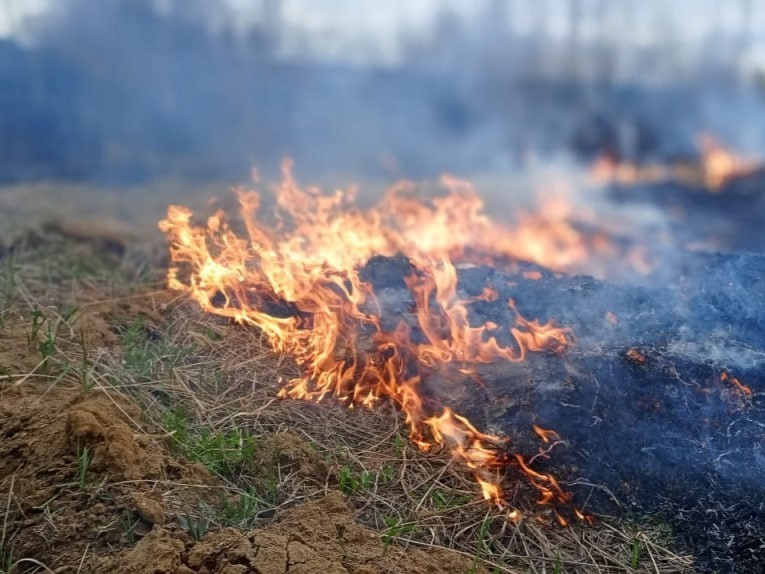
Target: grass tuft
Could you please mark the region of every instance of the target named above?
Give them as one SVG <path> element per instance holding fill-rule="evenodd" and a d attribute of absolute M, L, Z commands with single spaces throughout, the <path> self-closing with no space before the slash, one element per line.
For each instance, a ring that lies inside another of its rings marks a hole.
<path fill-rule="evenodd" d="M 181 409 L 170 409 L 164 417 L 164 425 L 171 434 L 171 447 L 177 452 L 188 459 L 203 464 L 207 469 L 216 474 L 229 477 L 236 476 L 253 457 L 255 450 L 255 443 L 253 437 L 236 427 L 222 431 L 218 431 L 200 426 L 193 426 L 187 415 Z"/>
<path fill-rule="evenodd" d="M 77 448 L 77 483 L 80 489 L 84 491 L 87 486 L 87 475 L 92 459 L 92 453 L 87 445 L 81 447 L 78 441 Z"/>

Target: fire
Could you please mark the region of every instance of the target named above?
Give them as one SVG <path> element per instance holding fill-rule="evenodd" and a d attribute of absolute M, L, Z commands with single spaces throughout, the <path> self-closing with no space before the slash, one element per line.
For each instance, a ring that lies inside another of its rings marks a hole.
<path fill-rule="evenodd" d="M 469 183 L 448 176 L 441 180 L 448 193 L 428 201 L 412 198 L 413 185 L 405 182 L 394 186 L 378 205 L 366 211 L 355 206 L 355 189 L 324 195 L 316 188 L 301 189 L 292 176 L 290 162 L 285 162 L 283 181 L 276 191 L 276 205 L 270 221 L 262 212 L 260 195 L 254 191 L 237 191 L 243 230 L 238 233 L 222 211 L 216 212 L 203 227 L 192 223 L 192 211 L 173 205 L 159 226 L 168 236 L 172 263 L 167 276 L 169 288 L 186 292 L 203 310 L 261 330 L 275 351 L 293 357 L 302 375 L 284 383 L 278 396 L 315 401 L 332 398 L 349 406 L 373 407 L 382 400 L 392 401 L 404 412 L 412 441 L 423 450 L 446 449 L 471 470 L 486 500 L 505 506 L 502 484 L 506 469 L 514 463 L 540 492 L 542 504 L 567 503 L 571 500 L 552 475 L 536 472 L 520 454 L 509 455 L 506 440 L 479 431 L 470 421 L 443 404 L 439 398 L 421 386 L 426 374 L 438 367 L 450 381 L 473 373 L 477 364 L 495 361 L 521 362 L 530 352 L 561 352 L 575 342 L 570 330 L 552 322 L 525 319 L 511 299 L 507 304 L 515 323 L 509 328 L 511 347 L 499 343 L 496 324 L 471 325 L 470 306 L 475 300 L 496 301 L 498 294 L 492 288 L 473 298 L 460 297 L 455 264 L 481 258 L 515 258 L 524 249 L 510 242 L 505 229 L 492 222 L 483 211 L 483 203 Z M 360 277 L 360 271 L 373 256 L 404 254 L 412 264 L 411 274 L 404 278 L 415 304 L 413 319 L 422 336 L 413 340 L 412 325 L 402 320 L 394 330 L 384 330 L 374 289 Z M 558 439 L 556 432 L 538 430 L 543 440 Z"/>
<path fill-rule="evenodd" d="M 553 441 L 557 441 L 561 440 L 557 432 L 553 430 L 548 429 L 544 429 L 535 424 L 532 424 L 532 427 L 535 432 L 546 445 Z"/>
<path fill-rule="evenodd" d="M 760 162 L 755 159 L 737 155 L 727 149 L 715 138 L 709 134 L 703 133 L 699 137 L 697 142 L 701 155 L 702 178 L 706 187 L 713 191 L 718 191 L 734 178 L 744 176 L 758 170 L 761 166 Z"/>
<path fill-rule="evenodd" d="M 720 376 L 720 380 L 723 382 L 729 382 L 738 393 L 745 397 L 751 397 L 753 393 L 752 392 L 751 388 L 747 386 L 740 382 L 738 378 L 728 375 L 728 372 L 723 371 Z"/>
<path fill-rule="evenodd" d="M 597 183 L 615 183 L 627 185 L 640 184 L 648 184 L 666 181 L 676 181 L 689 185 L 705 188 L 714 193 L 718 192 L 732 180 L 755 172 L 763 167 L 762 162 L 754 158 L 738 155 L 724 147 L 713 135 L 703 133 L 698 136 L 696 144 L 699 151 L 699 160 L 697 164 L 670 164 L 638 165 L 617 162 L 605 156 L 598 159 L 591 168 L 591 175 Z"/>

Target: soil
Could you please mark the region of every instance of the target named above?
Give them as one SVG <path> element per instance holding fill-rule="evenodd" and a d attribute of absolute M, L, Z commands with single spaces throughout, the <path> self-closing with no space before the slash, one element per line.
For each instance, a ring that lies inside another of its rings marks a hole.
<path fill-rule="evenodd" d="M 184 533 L 157 526 L 133 548 L 97 561 L 95 571 L 109 571 L 119 574 L 189 573 L 232 574 L 251 572 L 262 574 L 310 574 L 314 573 L 337 574 L 409 573 L 416 574 L 439 573 L 462 573 L 470 571 L 470 560 L 442 550 L 401 549 L 385 547 L 376 533 L 355 523 L 340 493 L 332 492 L 324 499 L 299 506 L 289 511 L 276 523 L 248 532 L 226 529 L 214 533 L 195 543 Z"/>
<path fill-rule="evenodd" d="M 231 528 L 209 532 L 200 540 L 195 540 L 175 522 L 180 509 L 198 503 L 214 488 L 216 481 L 202 466 L 181 460 L 170 453 L 163 438 L 146 429 L 139 408 L 116 393 L 84 393 L 79 389 L 28 381 L 21 384 L 4 384 L 0 389 L 0 482 L 9 534 L 13 535 L 13 557 L 36 560 L 56 572 L 111 573 L 261 573 L 403 573 L 468 572 L 471 560 L 443 550 L 404 549 L 383 544 L 379 533 L 358 525 L 340 493 L 330 491 L 325 498 L 293 507 L 271 524 L 247 532 Z M 327 470 L 293 434 L 278 433 L 269 439 L 279 456 L 306 462 L 299 471 L 326 475 Z M 78 473 L 78 456 L 87 447 L 91 460 L 83 480 Z"/>

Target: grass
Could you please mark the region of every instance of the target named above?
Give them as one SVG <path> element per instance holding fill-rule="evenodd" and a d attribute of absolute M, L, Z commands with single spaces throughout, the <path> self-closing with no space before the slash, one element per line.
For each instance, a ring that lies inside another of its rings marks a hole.
<path fill-rule="evenodd" d="M 193 540 L 200 541 L 208 531 L 210 525 L 208 519 L 201 517 L 197 517 L 189 515 L 183 515 L 178 518 L 179 526 L 185 530 Z"/>
<path fill-rule="evenodd" d="M 347 466 L 342 466 L 338 474 L 338 481 L 340 489 L 347 495 L 362 493 L 369 490 L 375 482 L 374 475 L 366 470 L 362 470 L 359 474 L 355 473 L 351 467 Z"/>
<path fill-rule="evenodd" d="M 5 510 L 3 514 L 2 528 L 0 531 L 0 574 L 10 574 L 14 568 L 15 563 L 13 543 L 8 531 L 9 525 L 11 504 L 13 497 L 15 478 L 13 475 L 11 478 Z"/>
<path fill-rule="evenodd" d="M 403 523 L 399 517 L 395 516 L 387 516 L 383 518 L 386 528 L 381 535 L 381 540 L 383 541 L 384 547 L 383 553 L 387 553 L 391 544 L 398 538 L 402 538 L 414 531 L 417 525 L 413 523 Z"/>
<path fill-rule="evenodd" d="M 15 567 L 15 561 L 12 547 L 6 548 L 4 546 L 0 546 L 0 574 L 11 574 Z"/>
<path fill-rule="evenodd" d="M 630 567 L 636 570 L 639 564 L 641 549 L 641 545 L 640 540 L 636 537 L 633 541 L 631 545 L 630 560 Z"/>
<path fill-rule="evenodd" d="M 164 425 L 171 435 L 170 442 L 173 449 L 188 459 L 202 464 L 209 470 L 215 474 L 226 476 L 234 476 L 242 470 L 242 466 L 248 463 L 253 457 L 255 450 L 255 443 L 253 437 L 240 428 L 234 428 L 218 431 L 193 424 L 186 414 L 181 409 L 171 409 L 164 415 Z"/>
<path fill-rule="evenodd" d="M 87 475 L 92 459 L 92 453 L 89 447 L 86 445 L 81 448 L 79 442 L 77 445 L 77 483 L 80 489 L 84 491 L 87 486 Z"/>
<path fill-rule="evenodd" d="M 286 358 L 273 355 L 257 332 L 229 324 L 159 290 L 150 269 L 129 270 L 120 262 L 92 262 L 70 273 L 66 244 L 54 244 L 45 259 L 48 269 L 42 270 L 39 250 L 5 257 L 2 280 L 5 330 L 10 316 L 24 316 L 29 348 L 48 366 L 39 375 L 53 386 L 69 383 L 87 393 L 126 394 L 140 405 L 154 441 L 165 441 L 176 456 L 201 464 L 219 478 L 215 497 L 194 507 L 179 501 L 173 511 L 179 525 L 196 541 L 212 529 L 225 526 L 247 529 L 293 505 L 322 496 L 330 489 L 341 489 L 359 522 L 377 530 L 386 553 L 395 543 L 420 548 L 446 548 L 472 558 L 475 572 L 653 573 L 672 574 L 689 571 L 689 558 L 674 553 L 657 527 L 605 520 L 594 527 L 575 525 L 568 529 L 550 528 L 531 519 L 518 524 L 505 520 L 504 511 L 486 507 L 469 472 L 445 456 L 424 454 L 409 445 L 402 416 L 391 408 L 350 410 L 328 403 L 317 405 L 275 398 L 281 380 L 294 376 L 295 366 Z M 110 332 L 118 340 L 111 346 L 90 342 L 90 334 L 77 326 L 97 312 L 108 319 Z M 92 451 L 78 445 L 75 489 L 88 490 Z M 267 450 L 268 439 L 281 433 L 293 437 L 298 444 L 313 446 L 295 453 Z M 132 516 L 126 515 L 115 523 L 131 546 L 140 537 Z M 13 548 L 4 534 L 0 543 L 0 569 L 13 561 Z M 0 374 L 16 381 L 27 375 L 9 366 Z M 170 492 L 178 485 L 156 485 Z M 138 287 L 126 280 L 140 276 Z"/>
<path fill-rule="evenodd" d="M 3 266 L 3 286 L 2 290 L 3 296 L 3 311 L 11 308 L 15 300 L 16 292 L 16 278 L 17 268 L 15 260 L 15 255 L 12 253 L 5 257 L 5 263 Z"/>
<path fill-rule="evenodd" d="M 132 546 L 138 541 L 138 536 L 136 529 L 139 521 L 134 518 L 131 512 L 124 512 L 120 519 L 120 527 L 124 534 L 129 545 Z"/>
<path fill-rule="evenodd" d="M 173 334 L 171 333 L 157 341 L 155 333 L 148 329 L 143 318 L 137 317 L 124 330 L 122 337 L 123 361 L 128 371 L 140 380 L 151 380 L 163 372 L 168 372 L 193 353 L 193 347 L 170 343 Z"/>
<path fill-rule="evenodd" d="M 224 495 L 216 506 L 201 503 L 202 514 L 209 523 L 222 527 L 235 527 L 243 529 L 251 528 L 259 518 L 273 516 L 272 504 L 263 497 L 253 486 L 249 489 L 231 497 Z"/>
<path fill-rule="evenodd" d="M 438 489 L 433 489 L 430 494 L 431 503 L 435 509 L 446 509 L 464 506 L 470 502 L 471 497 L 463 494 L 459 494 L 455 492 Z"/>

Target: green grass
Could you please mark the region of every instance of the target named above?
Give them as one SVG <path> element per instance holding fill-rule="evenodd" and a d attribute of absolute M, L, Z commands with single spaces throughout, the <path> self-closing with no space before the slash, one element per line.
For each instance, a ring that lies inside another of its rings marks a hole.
<path fill-rule="evenodd" d="M 38 342 L 40 331 L 47 318 L 39 308 L 35 307 L 32 312 L 32 318 L 31 331 L 27 338 L 28 348 L 33 349 Z"/>
<path fill-rule="evenodd" d="M 180 527 L 186 531 L 193 540 L 200 541 L 204 536 L 208 530 L 210 525 L 208 519 L 201 517 L 196 517 L 188 515 L 183 515 L 178 517 L 178 523 Z"/>
<path fill-rule="evenodd" d="M 10 574 L 13 570 L 15 566 L 15 562 L 13 550 L 12 546 L 6 548 L 4 545 L 0 545 L 0 574 Z"/>
<path fill-rule="evenodd" d="M 636 537 L 632 542 L 631 547 L 630 564 L 633 569 L 635 569 L 638 567 L 639 563 L 641 548 L 641 543 Z"/>
<path fill-rule="evenodd" d="M 138 536 L 135 529 L 139 522 L 138 520 L 134 519 L 132 513 L 128 512 L 124 512 L 121 516 L 120 521 L 120 526 L 122 531 L 125 535 L 125 537 L 129 545 L 133 545 L 138 541 Z"/>
<path fill-rule="evenodd" d="M 192 354 L 194 349 L 190 346 L 170 343 L 171 335 L 170 331 L 160 340 L 151 340 L 143 319 L 139 317 L 127 326 L 122 335 L 122 345 L 124 365 L 129 372 L 139 380 L 147 381 L 164 372 L 168 372 Z"/>
<path fill-rule="evenodd" d="M 366 492 L 375 484 L 375 478 L 374 474 L 367 470 L 363 470 L 356 475 L 351 467 L 344 465 L 338 474 L 338 481 L 340 488 L 344 494 L 349 495 Z"/>
<path fill-rule="evenodd" d="M 383 483 L 390 483 L 394 480 L 395 476 L 395 469 L 392 465 L 388 464 L 383 467 L 380 472 L 380 476 Z"/>
<path fill-rule="evenodd" d="M 386 528 L 380 536 L 384 546 L 383 549 L 383 555 L 387 553 L 391 544 L 396 538 L 400 538 L 413 532 L 417 525 L 413 523 L 404 523 L 398 516 L 386 516 L 383 518 Z"/>
<path fill-rule="evenodd" d="M 474 574 L 479 571 L 479 568 L 486 558 L 492 551 L 492 547 L 493 537 L 491 533 L 491 516 L 488 515 L 484 517 L 481 523 L 478 534 L 475 552 L 470 570 L 470 574 Z"/>
<path fill-rule="evenodd" d="M 249 487 L 246 491 L 242 492 L 233 501 L 227 497 L 223 496 L 218 507 L 214 508 L 204 503 L 200 503 L 204 514 L 217 524 L 224 527 L 234 527 L 245 529 L 251 528 L 262 513 L 273 507 L 260 496 L 254 487 Z"/>
<path fill-rule="evenodd" d="M 430 491 L 429 496 L 431 502 L 434 508 L 441 510 L 459 507 L 471 502 L 472 497 L 468 495 L 460 495 L 455 492 L 441 489 L 434 489 Z"/>
<path fill-rule="evenodd" d="M 401 456 L 403 453 L 408 443 L 407 439 L 398 433 L 394 435 L 393 444 L 394 450 L 397 456 Z"/>
<path fill-rule="evenodd" d="M 241 429 L 237 428 L 218 431 L 204 427 L 192 425 L 187 415 L 181 409 L 170 409 L 164 416 L 163 423 L 166 429 L 171 433 L 170 444 L 175 451 L 190 460 L 200 463 L 213 473 L 228 477 L 236 476 L 248 462 L 252 460 L 255 453 L 255 443 L 253 437 Z"/>
<path fill-rule="evenodd" d="M 87 475 L 92 459 L 92 454 L 88 446 L 80 447 L 79 442 L 77 445 L 77 483 L 83 491 L 87 486 Z"/>
<path fill-rule="evenodd" d="M 51 364 L 56 353 L 56 337 L 57 339 L 56 330 L 49 323 L 47 329 L 45 337 L 37 343 L 37 348 L 42 360 L 42 369 L 43 373 L 48 374 L 51 368 Z"/>
<path fill-rule="evenodd" d="M 39 353 L 41 360 L 41 369 L 44 374 L 49 374 L 56 355 L 58 351 L 57 342 L 59 327 L 59 321 L 54 322 L 51 317 L 38 308 L 36 306 L 32 312 L 32 321 L 30 332 L 27 336 L 27 343 L 30 350 L 35 350 Z M 77 307 L 62 307 L 58 311 L 58 315 L 63 323 L 68 325 L 77 311 Z"/>

